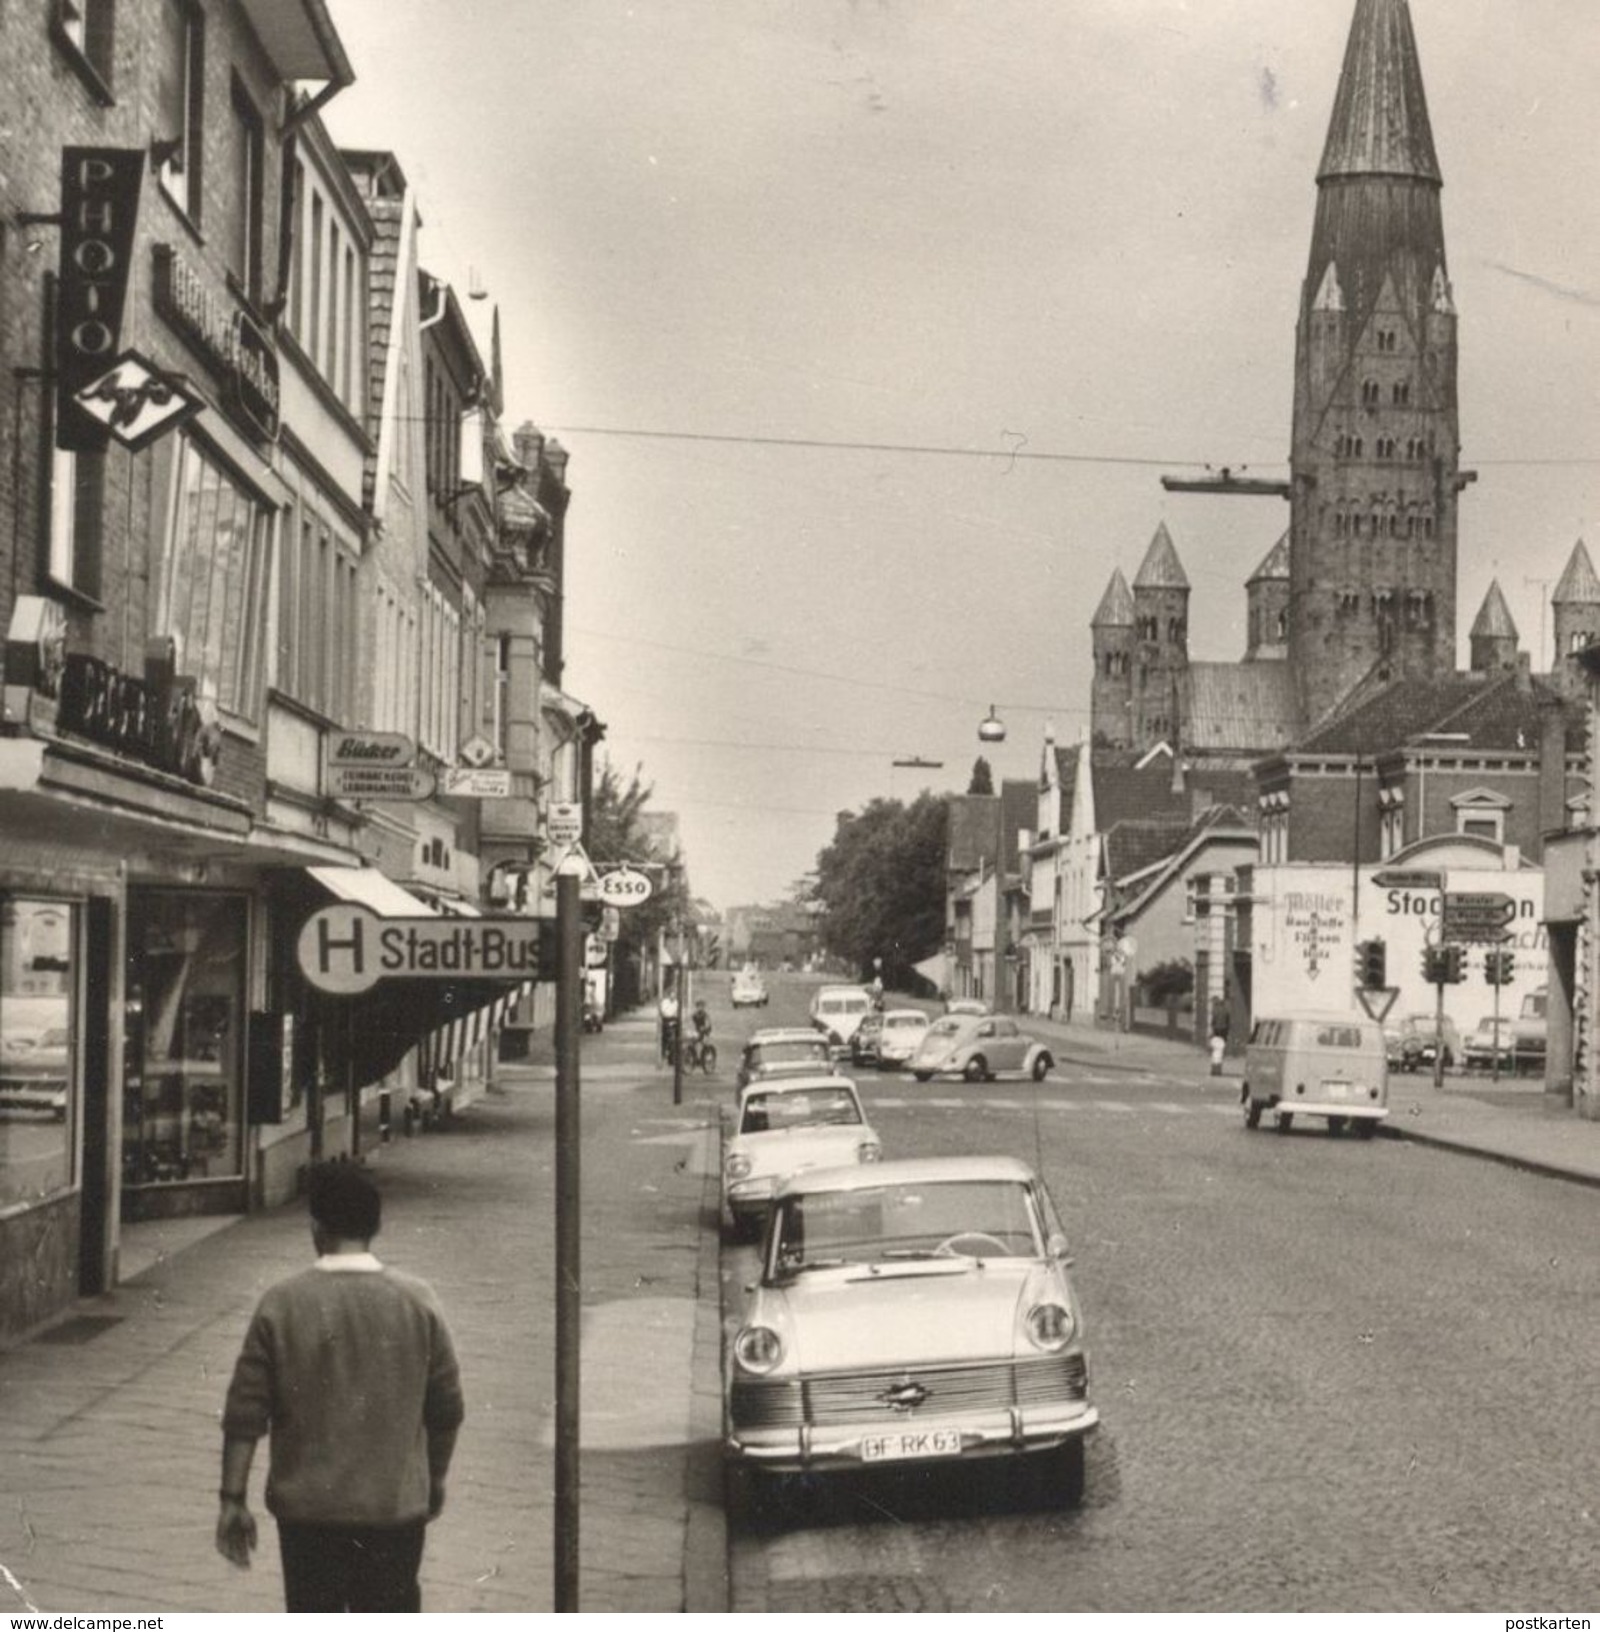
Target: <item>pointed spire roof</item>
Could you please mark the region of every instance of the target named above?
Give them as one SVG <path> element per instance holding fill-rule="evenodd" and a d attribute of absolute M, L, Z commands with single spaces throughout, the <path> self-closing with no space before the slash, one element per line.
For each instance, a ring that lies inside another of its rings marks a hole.
<path fill-rule="evenodd" d="M 1289 553 L 1289 533 L 1286 529 L 1246 582 L 1247 586 L 1265 580 L 1288 580 L 1290 576 Z"/>
<path fill-rule="evenodd" d="M 1517 640 L 1518 633 L 1497 579 L 1492 582 L 1469 633 L 1470 639 L 1491 638 Z"/>
<path fill-rule="evenodd" d="M 1091 628 L 1104 627 L 1132 627 L 1135 622 L 1135 608 L 1131 592 L 1120 568 L 1115 568 L 1099 607 L 1091 621 Z"/>
<path fill-rule="evenodd" d="M 1188 591 L 1190 585 L 1182 567 L 1166 524 L 1162 522 L 1158 526 L 1134 581 L 1134 588 L 1180 588 Z"/>
<path fill-rule="evenodd" d="M 1419 59 L 1407 0 L 1357 0 L 1318 180 L 1339 176 L 1388 174 L 1441 183 L 1441 178 L 1428 114 Z"/>
<path fill-rule="evenodd" d="M 1552 604 L 1600 604 L 1600 583 L 1583 540 L 1579 538 L 1575 546 L 1567 566 L 1552 593 Z"/>

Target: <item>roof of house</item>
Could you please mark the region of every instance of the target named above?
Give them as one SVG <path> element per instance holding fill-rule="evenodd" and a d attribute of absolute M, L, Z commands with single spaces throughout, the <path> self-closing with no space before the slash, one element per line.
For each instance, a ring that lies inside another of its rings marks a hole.
<path fill-rule="evenodd" d="M 1297 728 L 1296 705 L 1292 675 L 1287 660 L 1269 659 L 1244 663 L 1190 662 L 1187 676 L 1186 745 L 1201 753 L 1224 750 L 1277 751 L 1292 741 Z"/>
<path fill-rule="evenodd" d="M 994 848 L 994 796 L 963 794 L 950 797 L 947 842 L 947 869 L 957 873 L 975 872 L 992 856 Z"/>
<path fill-rule="evenodd" d="M 1173 820 L 1187 826 L 1199 811 L 1213 805 L 1233 805 L 1246 810 L 1255 808 L 1255 783 L 1250 769 L 1184 769 L 1179 786 L 1174 788 L 1174 768 L 1170 756 L 1161 755 L 1142 766 L 1125 751 L 1097 750 L 1093 756 L 1092 771 L 1096 827 L 1105 834 L 1120 822 L 1132 820 Z"/>

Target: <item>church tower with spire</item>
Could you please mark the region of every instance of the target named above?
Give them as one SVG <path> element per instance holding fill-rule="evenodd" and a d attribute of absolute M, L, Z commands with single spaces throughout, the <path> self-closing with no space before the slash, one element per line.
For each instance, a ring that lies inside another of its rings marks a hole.
<path fill-rule="evenodd" d="M 1133 742 L 1141 748 L 1164 740 L 1176 746 L 1183 732 L 1182 710 L 1187 692 L 1189 583 L 1165 522 L 1159 524 L 1131 587 L 1134 612 Z"/>
<path fill-rule="evenodd" d="M 1600 640 L 1600 582 L 1582 538 L 1575 545 L 1567 564 L 1551 595 L 1554 632 L 1551 678 L 1554 685 L 1570 698 L 1585 698 L 1587 683 L 1583 671 L 1571 655 Z"/>
<path fill-rule="evenodd" d="M 1133 598 L 1121 569 L 1116 567 L 1091 624 L 1094 669 L 1091 692 L 1091 735 L 1094 742 L 1106 747 L 1125 748 L 1133 744 L 1133 654 L 1135 627 L 1135 610 Z"/>
<path fill-rule="evenodd" d="M 1298 321 L 1291 454 L 1288 643 L 1302 728 L 1312 725 L 1375 667 L 1392 678 L 1455 670 L 1457 496 L 1468 479 L 1460 470 L 1457 398 L 1457 324 L 1444 250 L 1439 173 L 1407 0 L 1357 0 L 1319 173 L 1312 243 Z"/>

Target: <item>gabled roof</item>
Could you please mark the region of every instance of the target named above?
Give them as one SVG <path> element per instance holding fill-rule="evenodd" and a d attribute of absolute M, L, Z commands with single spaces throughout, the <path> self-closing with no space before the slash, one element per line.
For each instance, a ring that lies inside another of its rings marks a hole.
<path fill-rule="evenodd" d="M 1396 175 L 1440 183 L 1441 177 L 1431 129 L 1418 54 L 1406 0 L 1357 0 L 1326 142 L 1317 178 L 1319 182 L 1338 176 Z"/>
<path fill-rule="evenodd" d="M 1112 888 L 1112 911 L 1133 913 L 1165 887 L 1167 883 L 1207 840 L 1215 839 L 1242 847 L 1253 847 L 1256 837 L 1254 827 L 1245 812 L 1231 806 L 1220 806 L 1208 811 L 1181 831 L 1173 844 L 1140 862 L 1140 837 L 1131 833 L 1112 844 L 1108 835 L 1107 870 Z M 1152 849 L 1164 824 L 1122 824 L 1128 828 L 1144 826 L 1151 828 L 1150 841 Z M 1111 870 L 1110 863 L 1117 860 L 1137 863 Z"/>
<path fill-rule="evenodd" d="M 1232 804 L 1248 810 L 1255 807 L 1255 783 L 1250 770 L 1185 770 L 1180 787 L 1174 788 L 1173 762 L 1165 755 L 1142 767 L 1115 751 L 1094 753 L 1091 769 L 1096 827 L 1102 833 L 1107 833 L 1120 822 L 1132 820 L 1164 820 L 1189 825 L 1198 806 Z"/>
<path fill-rule="evenodd" d="M 992 857 L 994 850 L 994 795 L 962 795 L 950 797 L 947 845 L 947 869 L 959 873 L 975 872 Z"/>
<path fill-rule="evenodd" d="M 1266 580 L 1288 580 L 1290 576 L 1289 555 L 1289 534 L 1287 528 L 1246 581 L 1247 585 Z"/>
<path fill-rule="evenodd" d="M 1131 592 L 1120 568 L 1115 568 L 1099 606 L 1091 621 L 1091 627 L 1132 627 L 1135 621 L 1135 606 Z"/>
<path fill-rule="evenodd" d="M 1518 639 L 1518 633 L 1497 579 L 1491 581 L 1483 603 L 1469 632 L 1469 638 Z"/>
<path fill-rule="evenodd" d="M 1138 873 L 1169 855 L 1181 845 L 1190 828 L 1188 821 L 1180 817 L 1123 819 L 1103 834 L 1102 864 L 1105 875 L 1113 881 Z"/>
<path fill-rule="evenodd" d="M 1579 538 L 1566 567 L 1551 595 L 1552 604 L 1600 604 L 1600 580 L 1597 576 L 1583 540 Z"/>
<path fill-rule="evenodd" d="M 1056 773 L 1059 790 L 1057 810 L 1054 814 L 1055 829 L 1058 834 L 1065 831 L 1070 821 L 1078 776 L 1079 752 L 1076 747 L 1066 748 L 1054 747 L 1053 752 L 1055 757 Z"/>
<path fill-rule="evenodd" d="M 1237 751 L 1277 751 L 1292 741 L 1298 725 L 1292 673 L 1286 660 L 1266 659 L 1243 663 L 1190 662 L 1187 673 L 1188 701 L 1185 745 L 1198 752 Z"/>
<path fill-rule="evenodd" d="M 1171 588 L 1188 590 L 1190 586 L 1181 564 L 1166 524 L 1162 522 L 1158 526 L 1134 581 L 1134 588 Z"/>
<path fill-rule="evenodd" d="M 1307 736 L 1291 750 L 1296 754 L 1380 754 L 1409 746 L 1448 747 L 1444 744 L 1423 744 L 1419 739 L 1435 733 L 1467 738 L 1453 745 L 1463 751 L 1537 751 L 1542 712 L 1559 707 L 1566 714 L 1568 745 L 1581 744 L 1584 725 L 1582 705 L 1567 700 L 1540 678 L 1523 681 L 1514 673 L 1494 675 L 1472 672 L 1396 680 Z"/>
<path fill-rule="evenodd" d="M 1031 781 L 1022 779 L 1003 779 L 1001 787 L 1004 827 L 1007 847 L 1006 866 L 1008 872 L 1017 869 L 1020 852 L 1017 835 L 1023 830 L 1032 830 L 1036 822 L 1038 807 L 1037 791 Z"/>

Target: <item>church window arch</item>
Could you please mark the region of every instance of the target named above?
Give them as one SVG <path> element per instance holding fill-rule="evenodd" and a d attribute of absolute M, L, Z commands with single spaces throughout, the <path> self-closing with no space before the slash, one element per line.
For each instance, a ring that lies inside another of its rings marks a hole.
<path fill-rule="evenodd" d="M 1392 404 L 1396 406 L 1408 406 L 1410 396 L 1410 382 L 1402 380 L 1393 383 L 1391 396 Z"/>
<path fill-rule="evenodd" d="M 1380 390 L 1378 381 L 1369 379 L 1362 382 L 1361 391 L 1361 401 L 1364 406 L 1376 406 L 1379 400 Z"/>

